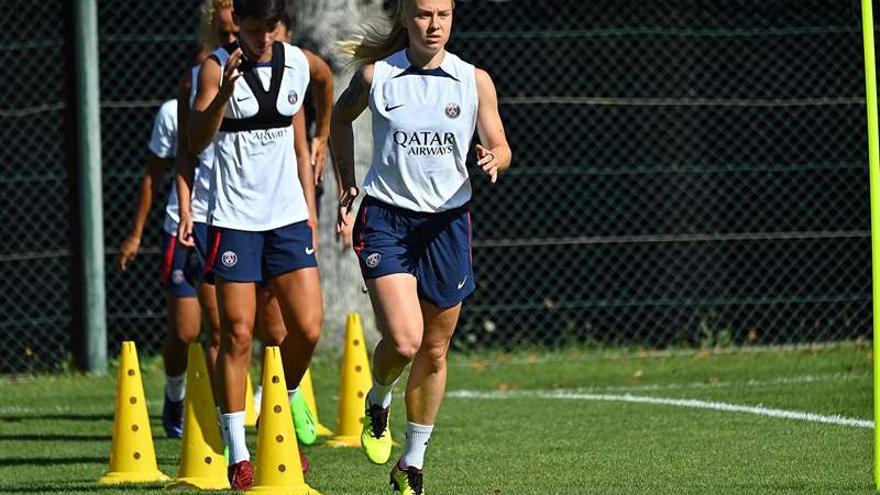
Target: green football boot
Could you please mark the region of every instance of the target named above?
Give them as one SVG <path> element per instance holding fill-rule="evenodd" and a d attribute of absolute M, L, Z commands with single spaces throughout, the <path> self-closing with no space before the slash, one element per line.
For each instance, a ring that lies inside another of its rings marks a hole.
<path fill-rule="evenodd" d="M 402 495 L 424 495 L 423 478 L 422 470 L 412 467 L 404 469 L 399 466 L 399 463 L 396 463 L 390 474 L 390 483 L 394 492 L 398 492 Z"/>
<path fill-rule="evenodd" d="M 390 458 L 392 446 L 392 440 L 390 430 L 388 423 L 390 408 L 383 408 L 378 405 L 371 405 L 367 400 L 365 414 L 361 436 L 361 446 L 368 459 L 373 463 L 381 465 L 386 463 Z"/>
<path fill-rule="evenodd" d="M 316 421 L 301 392 L 297 390 L 290 399 L 290 405 L 291 413 L 295 428 L 297 438 L 302 445 L 311 445 L 315 443 L 317 436 Z"/>

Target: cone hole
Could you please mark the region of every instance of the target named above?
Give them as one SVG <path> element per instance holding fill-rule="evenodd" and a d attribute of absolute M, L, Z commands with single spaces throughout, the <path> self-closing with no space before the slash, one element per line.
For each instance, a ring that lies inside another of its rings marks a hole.
<path fill-rule="evenodd" d="M 127 372 L 128 376 L 133 376 L 135 375 L 135 371 L 133 369 L 129 369 Z"/>
<path fill-rule="evenodd" d="M 135 432 L 139 431 L 139 426 L 137 424 L 133 424 L 131 428 L 133 432 Z"/>
<path fill-rule="evenodd" d="M 360 342 L 358 339 L 354 339 L 353 341 L 353 345 L 356 346 L 357 346 L 361 343 Z"/>
<path fill-rule="evenodd" d="M 278 470 L 283 473 L 284 472 L 286 471 L 286 466 L 284 464 L 280 464 L 278 467 Z"/>
<path fill-rule="evenodd" d="M 275 405 L 273 409 L 274 412 L 277 413 L 281 413 L 282 408 L 281 407 L 280 405 Z"/>
<path fill-rule="evenodd" d="M 360 391 L 357 392 L 357 397 L 359 398 L 363 398 L 364 396 L 364 392 Z"/>
<path fill-rule="evenodd" d="M 276 440 L 278 443 L 282 443 L 284 440 L 284 439 L 283 435 L 280 435 L 280 434 L 276 436 Z"/>
<path fill-rule="evenodd" d="M 212 463 L 212 458 L 210 456 L 206 456 L 204 460 L 205 463 L 209 465 Z"/>
<path fill-rule="evenodd" d="M 129 399 L 130 404 L 134 405 L 135 404 L 137 403 L 137 398 L 133 396 Z"/>
<path fill-rule="evenodd" d="M 357 372 L 361 372 L 362 371 L 362 367 L 360 365 L 356 365 L 355 367 L 355 371 Z"/>
<path fill-rule="evenodd" d="M 133 455 L 133 456 L 135 460 L 139 460 L 141 457 L 141 456 L 140 452 L 136 451 L 135 451 Z"/>
<path fill-rule="evenodd" d="M 359 418 L 359 423 L 362 424 L 364 423 L 364 418 L 362 417 Z"/>
<path fill-rule="evenodd" d="M 275 384 L 279 383 L 280 379 L 277 375 L 273 376 L 272 377 L 272 383 Z"/>

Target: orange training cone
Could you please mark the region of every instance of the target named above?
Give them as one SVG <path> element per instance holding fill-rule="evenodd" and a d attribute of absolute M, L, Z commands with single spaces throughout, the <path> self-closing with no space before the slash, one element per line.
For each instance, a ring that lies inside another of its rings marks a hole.
<path fill-rule="evenodd" d="M 294 426 L 292 420 L 279 347 L 266 347 L 265 352 L 263 372 L 263 389 L 260 426 L 258 430 L 256 462 L 253 487 L 248 491 L 278 495 L 321 495 L 306 484 L 303 476 Z"/>
<path fill-rule="evenodd" d="M 318 436 L 330 436 L 334 434 L 329 428 L 320 423 L 315 399 L 313 386 L 311 377 L 310 368 L 308 368 L 300 383 L 299 391 L 303 394 L 304 399 L 317 423 L 316 426 L 316 431 Z"/>
<path fill-rule="evenodd" d="M 115 415 L 110 460 L 110 470 L 97 481 L 101 484 L 136 483 L 146 483 L 168 481 L 168 477 L 158 470 L 137 354 L 134 342 L 127 341 L 122 344 L 115 404 Z"/>
<path fill-rule="evenodd" d="M 246 387 L 245 410 L 245 426 L 250 427 L 256 427 L 258 415 L 255 408 L 253 387 L 250 372 L 248 372 L 246 378 Z"/>
<path fill-rule="evenodd" d="M 365 398 L 372 386 L 372 382 L 369 364 L 360 316 L 355 313 L 350 313 L 347 320 L 345 342 L 341 375 L 341 385 L 338 414 L 337 436 L 327 442 L 328 445 L 336 447 L 359 447 L 364 412 Z"/>
<path fill-rule="evenodd" d="M 183 437 L 181 446 L 180 461 L 177 480 L 169 488 L 213 490 L 230 489 L 227 478 L 227 464 L 224 453 L 224 447 L 217 419 L 210 378 L 208 373 L 204 354 L 200 343 L 189 343 Z"/>

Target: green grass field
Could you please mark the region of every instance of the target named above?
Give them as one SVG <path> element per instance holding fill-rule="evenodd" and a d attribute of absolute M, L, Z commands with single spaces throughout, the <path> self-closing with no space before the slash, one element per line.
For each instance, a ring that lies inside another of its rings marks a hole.
<path fill-rule="evenodd" d="M 867 420 L 871 417 L 870 349 L 856 345 L 814 350 L 658 355 L 631 353 L 582 354 L 573 352 L 539 355 L 452 357 L 448 398 L 444 404 L 427 459 L 426 486 L 429 494 L 678 494 L 873 493 L 871 478 L 872 429 L 735 411 L 694 408 L 699 400 Z M 95 483 L 107 468 L 113 416 L 115 374 L 109 377 L 63 376 L 0 380 L 0 493 L 167 494 L 160 485 L 106 489 Z M 369 464 L 359 450 L 340 450 L 318 445 L 305 449 L 313 464 L 306 481 L 325 494 L 388 494 L 387 468 Z M 173 477 L 177 469 L 179 441 L 164 438 L 158 418 L 163 380 L 158 360 L 142 360 L 159 468 Z M 338 371 L 336 360 L 323 356 L 312 366 L 321 422 L 335 426 Z M 693 400 L 676 404 L 632 402 L 633 397 Z M 404 421 L 401 397 L 397 397 L 392 426 L 400 430 Z"/>

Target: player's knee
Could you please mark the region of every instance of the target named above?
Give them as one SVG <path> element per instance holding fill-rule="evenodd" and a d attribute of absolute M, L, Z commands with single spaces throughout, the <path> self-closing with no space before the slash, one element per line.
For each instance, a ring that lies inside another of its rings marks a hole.
<path fill-rule="evenodd" d="M 415 358 L 419 351 L 421 346 L 421 340 L 417 338 L 407 339 L 397 340 L 394 344 L 394 350 L 399 356 L 407 361 L 411 361 Z"/>
<path fill-rule="evenodd" d="M 263 329 L 262 334 L 265 345 L 272 346 L 280 346 L 287 336 L 287 330 L 283 323 L 278 323 L 280 324 L 266 325 Z"/>
<path fill-rule="evenodd" d="M 251 350 L 252 330 L 251 326 L 244 323 L 233 323 L 229 328 L 229 330 L 223 333 L 221 345 L 226 344 L 225 346 L 230 353 L 234 355 L 248 355 Z"/>
<path fill-rule="evenodd" d="M 318 309 L 305 314 L 298 315 L 291 332 L 298 345 L 314 348 L 317 344 L 320 338 L 322 323 L 322 313 Z"/>
<path fill-rule="evenodd" d="M 436 368 L 442 367 L 446 363 L 446 359 L 448 354 L 448 344 L 435 344 L 425 343 L 422 347 L 419 352 L 427 362 L 427 363 Z"/>
<path fill-rule="evenodd" d="M 188 344 L 197 341 L 201 329 L 197 326 L 177 326 L 176 333 L 177 339 L 183 343 Z"/>
<path fill-rule="evenodd" d="M 302 325 L 302 338 L 305 344 L 313 347 L 316 346 L 320 338 L 322 323 L 322 316 L 320 312 L 317 312 L 313 315 Z"/>

